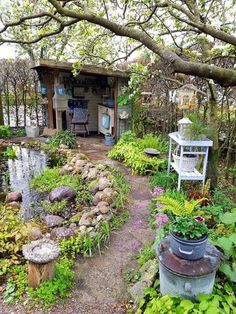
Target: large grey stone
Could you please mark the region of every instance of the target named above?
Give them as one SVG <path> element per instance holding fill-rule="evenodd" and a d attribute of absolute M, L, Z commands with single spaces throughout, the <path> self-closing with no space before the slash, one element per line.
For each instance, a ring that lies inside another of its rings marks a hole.
<path fill-rule="evenodd" d="M 101 177 L 99 180 L 98 184 L 99 186 L 99 190 L 101 191 L 105 189 L 106 188 L 111 187 L 112 184 L 111 183 L 106 177 Z"/>
<path fill-rule="evenodd" d="M 137 281 L 130 289 L 130 294 L 135 304 L 138 305 L 140 304 L 140 300 L 141 301 L 144 294 L 144 289 L 148 287 L 147 283 L 143 281 Z"/>
<path fill-rule="evenodd" d="M 55 228 L 51 231 L 50 238 L 54 240 L 55 239 L 64 239 L 62 238 L 66 239 L 74 235 L 74 233 L 75 233 L 73 229 L 69 227 L 70 228 L 62 227 L 59 227 Z"/>
<path fill-rule="evenodd" d="M 60 201 L 65 199 L 70 201 L 74 199 L 76 196 L 76 192 L 72 187 L 68 186 L 61 186 L 57 188 L 56 188 L 49 193 L 49 198 L 50 202 Z"/>
<path fill-rule="evenodd" d="M 44 219 L 44 220 L 46 223 L 48 227 L 53 227 L 61 225 L 63 221 L 63 218 L 59 216 L 55 215 L 46 215 Z"/>

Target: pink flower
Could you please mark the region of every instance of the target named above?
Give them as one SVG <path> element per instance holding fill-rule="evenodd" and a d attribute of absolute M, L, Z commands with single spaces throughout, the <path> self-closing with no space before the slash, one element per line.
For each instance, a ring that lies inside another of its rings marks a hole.
<path fill-rule="evenodd" d="M 194 217 L 195 221 L 199 222 L 203 222 L 206 220 L 202 217 L 200 216 L 196 216 Z"/>
<path fill-rule="evenodd" d="M 159 228 L 163 227 L 167 222 L 168 224 L 169 219 L 167 215 L 165 214 L 159 213 L 156 215 L 157 227 Z"/>
<path fill-rule="evenodd" d="M 153 193 L 151 193 L 153 197 L 155 197 L 164 193 L 166 191 L 161 187 L 155 187 L 152 192 Z"/>

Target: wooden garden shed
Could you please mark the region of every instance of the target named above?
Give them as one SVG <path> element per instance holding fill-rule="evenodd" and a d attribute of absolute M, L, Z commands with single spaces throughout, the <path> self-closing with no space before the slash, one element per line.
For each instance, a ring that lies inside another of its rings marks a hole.
<path fill-rule="evenodd" d="M 91 65 L 83 65 L 79 72 L 76 76 L 72 75 L 73 67 L 72 63 L 64 62 L 59 62 L 52 60 L 40 59 L 38 63 L 32 68 L 37 71 L 39 78 L 39 91 L 43 96 L 47 98 L 47 123 L 48 127 L 60 130 L 71 129 L 72 115 L 73 108 L 80 106 L 86 106 L 88 113 L 88 128 L 90 134 L 105 134 L 109 133 L 118 138 L 120 134 L 130 128 L 131 108 L 130 106 L 119 108 L 117 101 L 118 96 L 121 91 L 123 86 L 127 85 L 129 77 L 128 72 L 117 70 L 113 70 L 99 66 Z M 84 129 L 78 125 L 76 131 L 78 133 L 83 133 Z M 121 119 L 122 116 L 126 116 L 128 120 L 124 123 Z M 124 110 L 128 114 L 124 115 Z"/>

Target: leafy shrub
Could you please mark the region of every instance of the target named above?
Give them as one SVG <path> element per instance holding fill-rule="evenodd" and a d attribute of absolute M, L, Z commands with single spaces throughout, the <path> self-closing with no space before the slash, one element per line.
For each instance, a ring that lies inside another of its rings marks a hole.
<path fill-rule="evenodd" d="M 17 128 L 12 130 L 12 135 L 18 137 L 25 137 L 26 135 L 26 133 L 25 128 Z"/>
<path fill-rule="evenodd" d="M 62 144 L 67 146 L 72 149 L 76 147 L 76 139 L 75 135 L 70 132 L 71 131 L 65 130 L 67 131 L 60 131 L 53 136 L 51 137 L 50 142 L 50 147 L 54 150 L 60 147 Z"/>
<path fill-rule="evenodd" d="M 27 242 L 27 236 L 24 232 L 23 227 L 23 222 L 17 214 L 17 210 L 11 208 L 7 208 L 4 206 L 0 206 L 0 231 L 1 229 L 0 236 L 0 259 L 7 259 L 11 264 L 18 263 L 19 261 L 22 245 Z"/>
<path fill-rule="evenodd" d="M 7 138 L 11 137 L 11 131 L 10 126 L 7 125 L 7 126 L 0 125 L 0 138 Z"/>
<path fill-rule="evenodd" d="M 232 209 L 235 205 L 233 201 L 228 197 L 227 196 L 222 190 L 216 189 L 212 197 L 212 203 L 216 206 L 221 206 L 224 210 L 225 211 Z"/>
<path fill-rule="evenodd" d="M 132 132 L 124 133 L 120 140 L 108 154 L 109 157 L 117 160 L 124 161 L 124 164 L 132 169 L 132 172 L 142 175 L 148 174 L 158 170 L 164 162 L 164 160 L 160 158 L 154 157 L 150 157 L 145 154 L 143 150 L 147 147 L 154 148 L 163 153 L 166 149 L 166 143 L 160 138 L 156 136 L 152 135 L 146 135 L 143 139 L 139 139 L 135 138 Z"/>
<path fill-rule="evenodd" d="M 3 153 L 3 157 L 9 159 L 15 159 L 17 158 L 16 149 L 17 148 L 11 147 L 7 147 L 5 151 Z"/>

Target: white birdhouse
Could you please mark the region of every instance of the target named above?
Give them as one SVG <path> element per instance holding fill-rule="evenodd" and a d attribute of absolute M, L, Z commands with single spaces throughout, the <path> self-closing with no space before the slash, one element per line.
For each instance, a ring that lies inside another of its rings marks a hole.
<path fill-rule="evenodd" d="M 195 109 L 196 107 L 196 89 L 193 84 L 187 84 L 183 86 L 178 90 L 178 97 L 179 101 L 178 108 L 181 109 Z"/>

